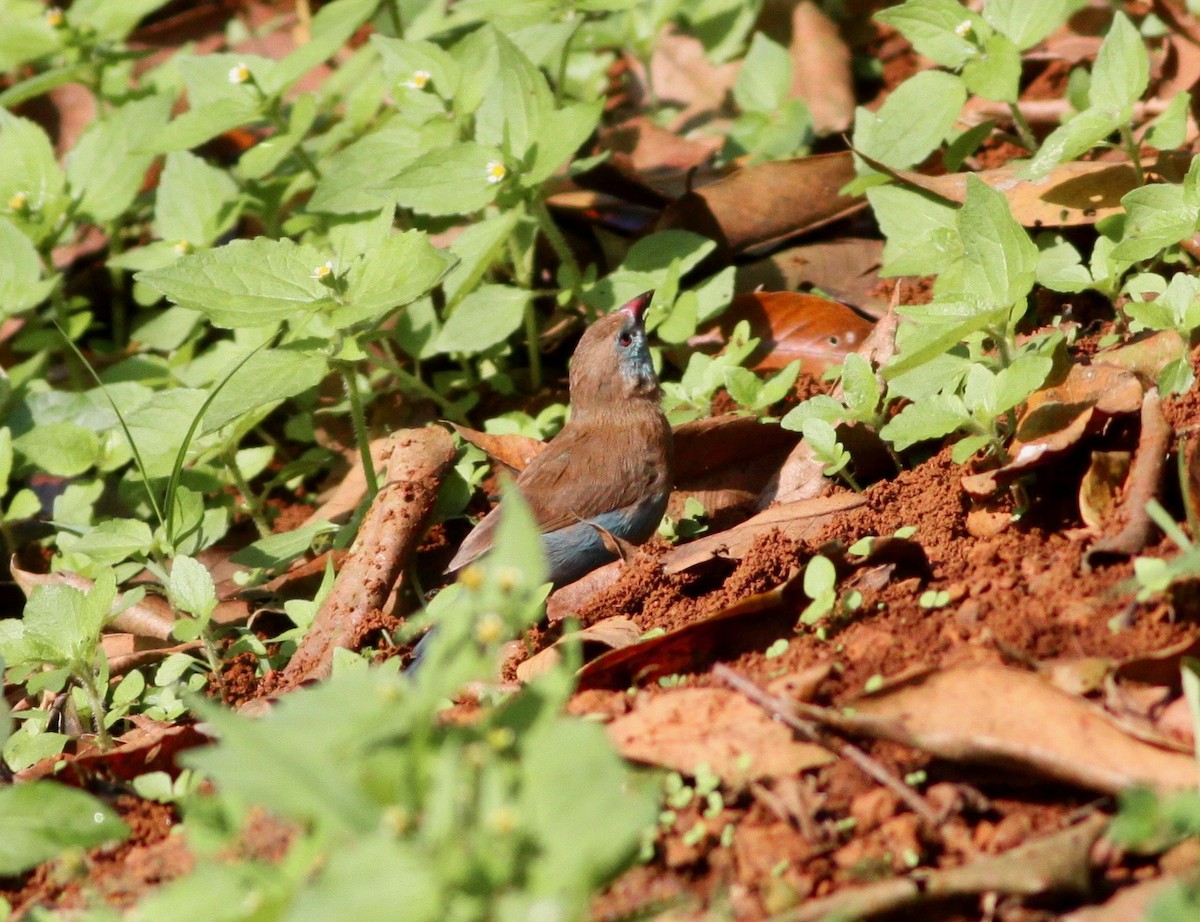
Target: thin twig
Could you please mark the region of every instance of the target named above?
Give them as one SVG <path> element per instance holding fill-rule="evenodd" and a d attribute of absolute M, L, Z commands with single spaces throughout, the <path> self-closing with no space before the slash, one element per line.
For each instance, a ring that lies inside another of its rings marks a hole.
<path fill-rule="evenodd" d="M 716 676 L 806 739 L 853 763 L 869 777 L 891 790 L 931 830 L 936 830 L 943 820 L 913 789 L 860 749 L 849 742 L 827 735 L 817 724 L 796 716 L 791 701 L 770 694 L 745 677 L 723 664 L 715 664 L 713 671 Z"/>

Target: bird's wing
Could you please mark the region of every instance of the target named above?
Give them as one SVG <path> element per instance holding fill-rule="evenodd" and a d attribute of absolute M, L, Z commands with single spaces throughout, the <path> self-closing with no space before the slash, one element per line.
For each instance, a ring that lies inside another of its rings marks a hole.
<path fill-rule="evenodd" d="M 587 426 L 568 425 L 523 471 L 516 482 L 541 532 L 552 532 L 603 513 L 633 506 L 654 489 L 656 479 L 668 477 L 668 462 L 656 452 L 649 456 L 643 451 L 631 454 L 626 446 Z M 447 569 L 451 572 L 477 559 L 491 549 L 501 507 L 496 507 L 481 520 L 463 542 Z M 639 432 L 632 440 L 635 445 L 644 443 L 644 438 Z"/>

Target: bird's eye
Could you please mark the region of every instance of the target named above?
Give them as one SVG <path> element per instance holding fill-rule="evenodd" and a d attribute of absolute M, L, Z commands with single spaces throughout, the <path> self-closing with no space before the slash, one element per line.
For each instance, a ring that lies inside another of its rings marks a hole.
<path fill-rule="evenodd" d="M 624 331 L 619 334 L 618 341 L 622 347 L 626 348 L 630 346 L 633 340 L 632 334 L 626 331 Z"/>

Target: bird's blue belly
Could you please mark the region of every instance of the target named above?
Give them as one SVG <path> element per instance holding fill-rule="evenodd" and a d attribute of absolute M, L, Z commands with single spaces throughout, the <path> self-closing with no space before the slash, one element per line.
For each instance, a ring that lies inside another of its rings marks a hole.
<path fill-rule="evenodd" d="M 616 555 L 605 547 L 603 534 L 586 521 L 542 535 L 550 579 L 558 586 L 575 581 L 593 570 L 615 559 Z M 651 535 L 659 523 L 665 510 L 666 500 L 666 495 L 660 501 L 647 501 L 630 508 L 603 513 L 589 520 L 616 537 L 632 543 L 641 543 Z"/>

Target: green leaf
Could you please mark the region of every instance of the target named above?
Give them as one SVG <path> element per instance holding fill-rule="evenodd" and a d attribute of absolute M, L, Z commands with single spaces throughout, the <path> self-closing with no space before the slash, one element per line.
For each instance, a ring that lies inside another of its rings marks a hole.
<path fill-rule="evenodd" d="M 962 244 L 956 226 L 958 209 L 897 185 L 885 185 L 869 189 L 866 194 L 885 238 L 883 276 L 940 274 L 962 258 Z"/>
<path fill-rule="evenodd" d="M 507 210 L 468 225 L 450 245 L 449 252 L 459 260 L 449 271 L 442 282 L 448 304 L 453 305 L 476 285 L 496 259 L 508 238 L 513 232 L 520 217 L 518 210 Z"/>
<path fill-rule="evenodd" d="M 100 455 L 99 441 L 96 433 L 72 422 L 56 422 L 38 426 L 14 440 L 14 448 L 26 461 L 41 471 L 57 476 L 74 477 L 87 471 L 98 462 Z"/>
<path fill-rule="evenodd" d="M 0 217 L 0 312 L 5 316 L 11 316 L 35 307 L 49 297 L 56 284 L 56 279 L 43 280 L 41 259 L 32 241 L 8 219 Z"/>
<path fill-rule="evenodd" d="M 463 73 L 458 62 L 446 51 L 434 43 L 423 40 L 406 40 L 375 34 L 370 39 L 373 46 L 379 51 L 383 66 L 391 83 L 404 85 L 423 82 L 423 87 L 444 99 L 454 99 Z"/>
<path fill-rule="evenodd" d="M 1196 379 L 1190 363 L 1186 358 L 1179 358 L 1173 360 L 1165 365 L 1157 377 L 1156 384 L 1162 394 L 1185 394 L 1191 389 Z"/>
<path fill-rule="evenodd" d="M 378 8 L 378 0 L 337 0 L 322 6 L 309 24 L 307 41 L 278 61 L 270 71 L 259 79 L 265 93 L 269 95 L 282 94 L 304 75 L 339 51 L 354 34 Z"/>
<path fill-rule="evenodd" d="M 1167 107 L 1152 123 L 1144 138 L 1145 143 L 1158 150 L 1172 150 L 1183 145 L 1186 139 L 1187 117 L 1191 107 L 1192 94 L 1185 91 L 1174 95 Z"/>
<path fill-rule="evenodd" d="M 909 0 L 905 3 L 876 12 L 873 18 L 897 29 L 913 46 L 916 51 L 951 69 L 959 69 L 978 53 L 978 49 L 968 36 L 980 32 L 981 18 L 955 0 Z"/>
<path fill-rule="evenodd" d="M 880 385 L 875 372 L 867 360 L 857 353 L 850 353 L 843 361 L 841 378 L 843 395 L 846 405 L 853 419 L 864 422 L 871 422 L 878 411 L 882 395 Z"/>
<path fill-rule="evenodd" d="M 59 543 L 63 550 L 85 555 L 98 564 L 114 565 L 135 556 L 147 556 L 153 545 L 153 537 L 149 526 L 143 521 L 125 518 L 105 519 L 77 539 L 68 543 L 63 540 L 65 536 L 60 534 Z"/>
<path fill-rule="evenodd" d="M 836 585 L 836 569 L 830 560 L 822 555 L 816 555 L 811 558 L 806 566 L 803 581 L 803 588 L 806 596 L 811 599 L 816 599 L 822 595 L 833 591 Z"/>
<path fill-rule="evenodd" d="M 590 103 L 580 103 L 548 112 L 544 119 L 543 131 L 532 147 L 532 162 L 523 170 L 518 178 L 522 188 L 533 188 L 553 176 L 563 164 L 571 158 L 597 127 L 603 110 L 603 102 L 598 100 Z"/>
<path fill-rule="evenodd" d="M 147 144 L 146 151 L 153 154 L 159 154 L 185 150 L 196 147 L 226 132 L 254 121 L 259 117 L 259 103 L 254 97 L 247 95 L 237 95 L 218 99 L 195 107 L 177 117 L 155 135 L 153 141 Z"/>
<path fill-rule="evenodd" d="M 232 563 L 254 568 L 274 568 L 291 560 L 310 549 L 316 537 L 336 531 L 337 527 L 323 521 L 318 521 L 294 530 L 268 536 L 245 546 L 230 557 Z"/>
<path fill-rule="evenodd" d="M 804 420 L 801 426 L 802 435 L 816 457 L 824 464 L 823 473 L 827 476 L 833 476 L 845 468 L 851 459 L 849 452 L 838 441 L 836 430 L 832 424 L 823 419 L 814 416 Z"/>
<path fill-rule="evenodd" d="M 1079 251 L 1068 241 L 1060 235 L 1054 235 L 1046 240 L 1038 240 L 1039 249 L 1036 276 L 1039 283 L 1055 291 L 1070 293 L 1082 291 L 1091 286 L 1093 281 L 1090 273 L 1083 263 Z"/>
<path fill-rule="evenodd" d="M 733 89 L 734 100 L 743 112 L 759 112 L 770 113 L 780 108 L 788 97 L 792 79 L 792 63 L 787 49 L 773 41 L 762 32 L 756 32 L 739 70 Z"/>
<path fill-rule="evenodd" d="M 908 168 L 925 159 L 950 133 L 966 100 L 967 92 L 961 79 L 951 74 L 931 70 L 919 73 L 907 80 L 891 93 L 878 111 L 873 113 L 863 108 L 857 109 L 853 148 L 895 169 Z"/>
<path fill-rule="evenodd" d="M 1149 59 L 1145 43 L 1137 29 L 1123 13 L 1117 12 L 1098 54 L 1093 68 L 1089 97 L 1091 105 L 1122 114 L 1121 121 L 1127 120 L 1130 109 L 1146 90 L 1149 82 Z"/>
<path fill-rule="evenodd" d="M 153 161 L 153 155 L 141 151 L 166 123 L 170 113 L 171 101 L 165 94 L 135 100 L 108 111 L 90 125 L 68 156 L 66 174 L 73 193 L 80 198 L 79 211 L 96 223 L 105 223 L 118 217 L 132 204 L 144 181 L 146 172 Z"/>
<path fill-rule="evenodd" d="M 128 835 L 128 828 L 111 809 L 83 791 L 50 781 L 36 781 L 0 787 L 0 825 L 6 832 L 0 839 L 0 875 L 16 875 L 58 856 L 67 848 L 88 848 L 108 842 L 124 840 Z"/>
<path fill-rule="evenodd" d="M 167 4 L 168 0 L 79 0 L 71 4 L 68 14 L 70 23 L 77 26 L 89 26 L 96 31 L 96 39 L 103 42 L 114 42 L 125 38 L 144 17 Z"/>
<path fill-rule="evenodd" d="M 276 168 L 284 159 L 304 141 L 316 118 L 317 112 L 317 97 L 311 93 L 305 93 L 298 96 L 292 103 L 288 116 L 286 129 L 260 141 L 244 153 L 238 161 L 237 173 L 247 179 L 261 179 Z"/>
<path fill-rule="evenodd" d="M 1120 200 L 1127 213 L 1122 238 L 1112 252 L 1113 258 L 1130 263 L 1157 256 L 1161 251 L 1188 238 L 1195 232 L 1200 210 L 1195 203 L 1189 201 L 1184 186 L 1167 183 L 1156 183 L 1132 190 Z"/>
<path fill-rule="evenodd" d="M 167 588 L 175 607 L 205 622 L 217 605 L 215 585 L 211 573 L 203 564 L 191 557 L 181 555 L 174 558 Z"/>
<path fill-rule="evenodd" d="M 1037 153 L 1021 172 L 1022 179 L 1041 180 L 1058 164 L 1072 160 L 1113 134 L 1126 120 L 1121 113 L 1101 108 L 1089 108 L 1078 114 L 1052 132 L 1043 142 Z"/>
<path fill-rule="evenodd" d="M 346 298 L 349 304 L 336 306 L 331 313 L 331 319 L 340 329 L 366 320 L 376 320 L 394 308 L 411 302 L 427 292 L 443 278 L 453 263 L 452 257 L 432 246 L 426 234 L 418 230 L 391 235 L 382 245 L 370 251 L 350 269 Z"/>
<path fill-rule="evenodd" d="M 518 160 L 524 160 L 531 147 L 542 137 L 547 116 L 554 108 L 553 96 L 542 72 L 502 33 L 489 26 L 484 29 L 495 43 L 499 68 L 496 80 L 476 111 L 475 138 L 480 143 L 508 151 Z"/>
<path fill-rule="evenodd" d="M 214 398 L 205 413 L 201 433 L 214 431 L 255 409 L 296 396 L 316 387 L 328 372 L 328 363 L 324 356 L 296 348 L 283 347 L 262 350 L 249 357 L 232 375 Z M 215 380 L 224 380 L 228 370 L 224 370 Z M 239 355 L 232 365 L 243 360 Z"/>
<path fill-rule="evenodd" d="M 56 231 L 55 225 L 66 206 L 65 177 L 59 165 L 49 138 L 39 125 L 0 109 L 0 161 L 4 166 L 0 171 L 0 209 L 6 209 L 13 215 L 12 220 L 36 242 L 45 240 Z M 13 203 L 23 201 L 23 210 L 29 217 L 19 217 Z"/>
<path fill-rule="evenodd" d="M 898 450 L 903 450 L 919 442 L 943 438 L 971 421 L 961 398 L 947 395 L 936 395 L 925 400 L 910 404 L 888 422 L 880 431 L 880 436 L 891 443 Z"/>
<path fill-rule="evenodd" d="M 1006 197 L 971 174 L 968 178 L 966 199 L 958 217 L 958 227 L 964 250 L 963 273 L 963 290 L 967 296 L 992 307 L 1006 307 L 1022 301 L 1031 290 L 1035 279 L 1038 254 L 1036 247 L 1022 226 L 1013 218 Z"/>
<path fill-rule="evenodd" d="M 983 9 L 983 16 L 991 25 L 1010 39 L 1022 51 L 1036 45 L 1067 20 L 1069 10 L 1065 0 L 988 0 Z"/>
<path fill-rule="evenodd" d="M 436 351 L 443 353 L 478 353 L 505 340 L 520 327 L 526 306 L 531 296 L 528 291 L 504 285 L 487 284 L 480 286 L 462 299 L 447 320 L 436 340 Z"/>
<path fill-rule="evenodd" d="M 962 71 L 962 77 L 967 89 L 976 95 L 995 101 L 1016 103 L 1019 93 L 1019 84 L 1022 67 L 1020 50 L 1008 37 L 999 32 L 985 38 L 981 53 L 966 64 Z"/>
<path fill-rule="evenodd" d="M 237 216 L 238 186 L 226 172 L 210 165 L 193 153 L 180 151 L 167 155 L 156 193 L 155 214 L 152 229 L 159 238 L 171 244 L 184 243 L 196 248 L 209 246 L 231 227 Z"/>
<path fill-rule="evenodd" d="M 201 312 L 216 326 L 235 328 L 274 324 L 287 320 L 298 320 L 305 310 L 331 303 L 330 292 L 314 275 L 326 260 L 318 250 L 286 240 L 276 240 L 260 237 L 252 240 L 236 240 L 222 247 L 185 256 L 169 266 L 136 274 L 137 280 L 159 291 L 181 306 Z"/>
<path fill-rule="evenodd" d="M 491 203 L 500 187 L 492 171 L 493 165 L 504 165 L 499 150 L 471 142 L 463 142 L 428 152 L 404 168 L 392 182 L 391 187 L 398 204 L 423 214 L 434 215 L 456 215 L 472 213 Z"/>
<path fill-rule="evenodd" d="M 26 606 L 23 620 L 18 625 L 20 631 L 19 646 L 6 645 L 0 637 L 0 654 L 11 664 L 22 662 L 62 666 L 70 669 L 91 668 L 91 660 L 98 644 L 101 629 L 109 616 L 116 593 L 115 578 L 111 571 L 104 571 L 87 592 L 66 585 L 50 584 L 35 587 Z"/>
<path fill-rule="evenodd" d="M 994 411 L 997 416 L 1025 402 L 1031 394 L 1043 385 L 1053 366 L 1053 360 L 1047 356 L 1024 354 L 1019 356 L 1008 366 L 1002 369 L 996 374 Z"/>

